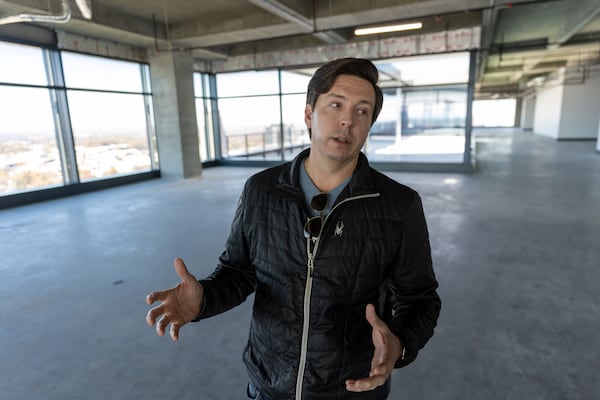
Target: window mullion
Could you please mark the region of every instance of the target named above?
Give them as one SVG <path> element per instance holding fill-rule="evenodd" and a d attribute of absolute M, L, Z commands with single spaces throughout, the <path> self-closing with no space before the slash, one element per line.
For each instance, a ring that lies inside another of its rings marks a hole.
<path fill-rule="evenodd" d="M 63 178 L 65 185 L 75 184 L 79 182 L 74 141 L 71 127 L 69 110 L 60 57 L 58 51 L 43 49 L 46 73 L 49 85 L 55 87 L 49 90 L 53 112 L 53 117 L 57 142 L 61 159 Z"/>
<path fill-rule="evenodd" d="M 155 123 L 153 109 L 152 95 L 147 93 L 151 93 L 151 87 L 149 69 L 147 65 L 140 64 L 140 70 L 142 81 L 142 90 L 144 94 L 143 96 L 146 121 L 146 131 L 151 158 L 151 170 L 159 170 L 159 156 L 156 136 Z"/>

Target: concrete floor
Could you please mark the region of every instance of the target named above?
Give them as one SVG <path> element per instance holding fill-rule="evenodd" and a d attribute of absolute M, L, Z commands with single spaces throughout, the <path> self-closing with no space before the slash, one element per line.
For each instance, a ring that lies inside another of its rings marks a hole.
<path fill-rule="evenodd" d="M 156 336 L 143 320 L 148 308 L 143 300 L 149 291 L 177 284 L 171 261 L 181 255 L 198 277 L 209 274 L 222 248 L 241 186 L 254 169 L 224 167 L 205 170 L 203 178 L 183 181 L 158 180 L 17 208 L 0 211 L 0 399 L 242 399 L 247 379 L 241 356 L 247 333 L 251 301 L 221 316 L 184 328 L 178 343 Z M 422 195 L 430 229 L 434 262 L 440 286 L 443 308 L 436 334 L 414 364 L 395 373 L 391 398 L 416 400 L 489 399 L 543 400 L 562 399 L 593 400 L 600 398 L 600 295 L 600 157 L 593 142 L 558 142 L 528 133 L 483 131 L 476 134 L 478 171 L 472 174 L 390 173 L 393 177 L 416 188 Z"/>

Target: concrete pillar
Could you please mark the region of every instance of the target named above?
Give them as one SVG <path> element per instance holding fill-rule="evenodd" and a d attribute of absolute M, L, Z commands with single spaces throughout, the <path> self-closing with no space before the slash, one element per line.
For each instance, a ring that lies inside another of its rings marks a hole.
<path fill-rule="evenodd" d="M 161 177 L 183 179 L 201 175 L 202 168 L 199 152 L 199 143 L 195 105 L 193 75 L 193 60 L 190 52 L 169 52 L 165 51 L 153 54 L 149 57 L 158 146 L 160 162 Z"/>
<path fill-rule="evenodd" d="M 532 131 L 534 126 L 534 120 L 536 101 L 536 96 L 529 96 L 522 99 L 521 123 L 520 125 L 522 129 L 528 131 Z"/>
<path fill-rule="evenodd" d="M 515 115 L 513 125 L 515 128 L 522 127 L 521 123 L 523 118 L 522 116 L 523 110 L 523 98 L 519 97 L 514 100 L 516 100 L 515 107 Z"/>

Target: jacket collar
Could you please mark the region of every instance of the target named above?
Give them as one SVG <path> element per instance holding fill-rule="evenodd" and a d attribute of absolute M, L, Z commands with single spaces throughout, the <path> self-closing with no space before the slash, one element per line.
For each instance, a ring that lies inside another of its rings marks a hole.
<path fill-rule="evenodd" d="M 374 182 L 373 171 L 364 153 L 360 152 L 358 162 L 349 184 L 339 197 L 349 197 L 377 192 L 379 191 Z M 287 168 L 282 168 L 278 181 L 280 188 L 284 190 L 292 192 L 298 195 L 302 196 L 302 192 L 300 188 L 300 170 L 301 164 L 311 151 L 309 147 L 297 155 L 292 162 L 287 164 Z"/>

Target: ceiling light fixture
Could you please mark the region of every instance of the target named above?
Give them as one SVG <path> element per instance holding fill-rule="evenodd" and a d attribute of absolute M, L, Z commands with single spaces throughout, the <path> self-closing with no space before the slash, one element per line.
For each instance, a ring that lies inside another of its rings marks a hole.
<path fill-rule="evenodd" d="M 359 28 L 355 29 L 354 34 L 357 36 L 375 34 L 394 32 L 401 31 L 420 29 L 422 28 L 422 22 L 415 22 L 417 23 L 398 24 L 394 25 L 380 26 L 365 28 Z"/>

